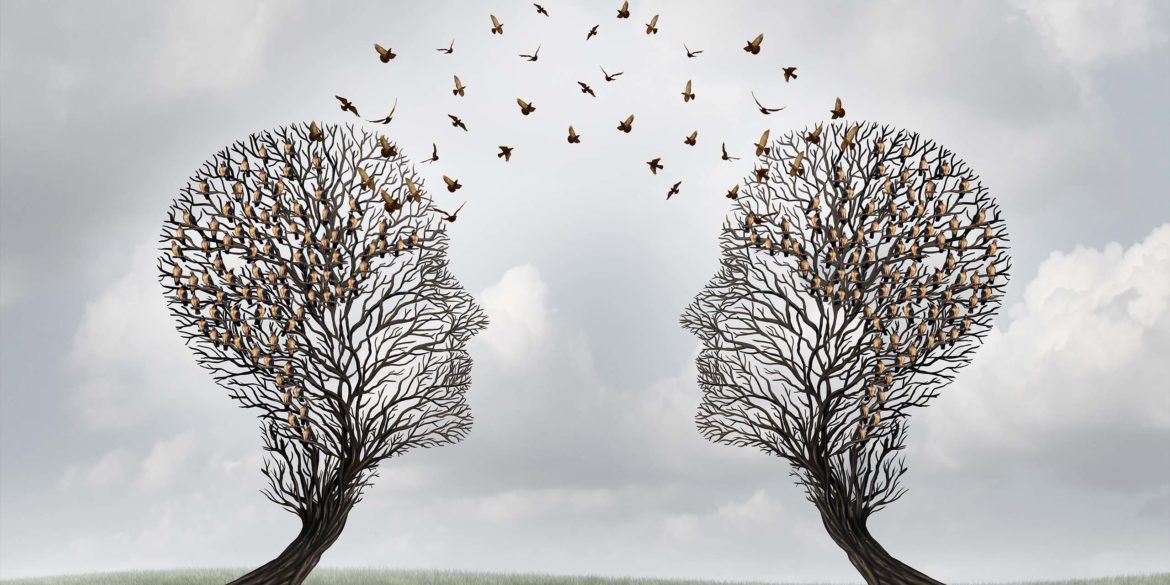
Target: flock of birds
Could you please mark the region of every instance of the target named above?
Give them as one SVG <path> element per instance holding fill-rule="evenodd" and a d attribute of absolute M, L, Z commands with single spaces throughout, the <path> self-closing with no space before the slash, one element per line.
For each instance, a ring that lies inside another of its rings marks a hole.
<path fill-rule="evenodd" d="M 752 55 L 760 54 L 765 35 L 759 34 L 741 49 Z M 374 48 L 381 63 L 388 63 L 398 56 L 391 49 L 375 43 Z M 342 111 L 361 117 L 355 105 L 345 97 L 336 95 Z M 759 112 L 765 116 L 782 110 L 786 107 L 769 108 L 763 105 L 752 90 L 751 96 Z M 516 102 L 522 115 L 528 116 L 537 109 L 532 103 L 518 97 Z M 627 134 L 632 131 L 635 116 L 631 114 L 617 124 L 616 129 Z M 494 35 L 504 35 L 504 25 L 494 14 L 490 14 L 491 25 L 490 32 Z M 453 96 L 464 97 L 467 88 L 457 75 L 453 75 Z M 691 80 L 687 80 L 681 94 L 685 104 L 696 99 Z M 766 151 L 769 131 L 765 130 L 758 143 L 753 144 L 757 158 Z M 511 160 L 514 147 L 499 144 L 497 157 L 506 162 Z M 834 120 L 846 116 L 841 99 L 837 97 L 833 108 L 829 111 Z M 397 106 L 396 100 L 388 114 L 381 118 L 365 121 L 384 125 L 392 122 Z M 650 35 L 657 34 L 659 15 L 655 14 L 645 25 L 645 34 Z M 785 83 L 798 78 L 796 66 L 786 66 L 781 69 Z M 463 186 L 455 179 L 443 174 L 443 179 L 449 192 L 454 193 Z M 567 130 L 567 143 L 580 144 L 581 136 L 570 124 Z M 617 11 L 616 19 L 630 19 L 629 1 L 625 1 Z M 453 127 L 468 131 L 466 124 L 455 114 L 447 114 Z M 439 161 L 438 144 L 432 143 L 432 155 L 420 162 L 431 163 Z M 541 44 L 531 53 L 518 55 L 529 62 L 538 61 Z M 656 158 L 646 163 L 653 174 L 662 169 L 661 158 Z M 605 82 L 614 82 L 623 72 L 610 73 L 600 66 Z M 596 97 L 593 88 L 585 82 L 577 81 L 581 93 Z M 740 158 L 729 155 L 725 141 L 721 146 L 722 161 L 734 161 Z M 672 185 L 665 196 L 667 200 L 680 192 L 681 180 Z M 694 147 L 697 143 L 697 130 L 684 138 L 684 144 Z M 444 54 L 453 54 L 455 42 L 453 38 L 448 46 L 435 49 Z M 697 58 L 704 50 L 692 50 L 684 43 L 687 58 Z M 767 180 L 767 168 L 755 170 L 757 181 Z M 727 192 L 726 198 L 737 199 L 739 187 L 738 183 Z M 586 41 L 598 34 L 599 24 L 592 26 L 586 34 Z M 537 13 L 549 17 L 549 13 L 541 4 L 533 3 Z M 808 137 L 816 141 L 822 129 L 819 125 Z M 454 221 L 455 215 L 439 211 L 445 214 L 448 221 Z"/>

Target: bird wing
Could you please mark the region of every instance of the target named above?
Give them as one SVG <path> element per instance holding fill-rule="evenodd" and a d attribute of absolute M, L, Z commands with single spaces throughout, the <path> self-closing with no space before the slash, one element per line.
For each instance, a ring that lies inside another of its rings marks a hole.
<path fill-rule="evenodd" d="M 685 92 L 687 93 L 691 93 L 692 89 L 692 80 L 688 80 L 686 84 Z"/>
<path fill-rule="evenodd" d="M 770 129 L 766 129 L 761 136 L 760 141 L 760 145 L 764 145 L 767 141 L 770 133 Z"/>
<path fill-rule="evenodd" d="M 494 27 L 499 28 L 500 24 L 496 16 L 495 15 L 491 15 L 491 19 Z"/>
<path fill-rule="evenodd" d="M 445 175 L 442 176 L 442 177 L 444 181 L 447 185 L 451 185 L 455 182 L 452 179 Z"/>
<path fill-rule="evenodd" d="M 395 206 L 397 202 L 389 195 L 385 189 L 381 189 L 381 195 L 386 204 L 391 206 Z"/>
<path fill-rule="evenodd" d="M 659 15 L 655 14 L 652 18 L 649 24 L 650 27 L 655 27 L 658 19 Z"/>
<path fill-rule="evenodd" d="M 450 215 L 455 216 L 456 216 L 466 204 L 466 202 L 462 203 L 453 214 Z"/>
<path fill-rule="evenodd" d="M 631 114 L 626 120 L 625 123 L 628 125 L 632 124 L 632 123 L 634 120 L 634 115 Z"/>
<path fill-rule="evenodd" d="M 764 35 L 763 34 L 759 34 L 752 42 L 751 44 L 757 46 L 761 44 L 764 37 Z"/>
<path fill-rule="evenodd" d="M 520 106 L 520 107 L 525 109 L 530 105 L 526 103 L 526 102 L 519 98 L 517 98 L 517 102 Z"/>
<path fill-rule="evenodd" d="M 379 54 L 384 54 L 386 51 L 384 47 L 377 43 L 375 43 L 374 46 L 376 50 Z"/>
<path fill-rule="evenodd" d="M 758 100 L 754 94 L 754 90 L 751 94 L 757 106 L 761 108 L 765 108 L 764 107 Z"/>
<path fill-rule="evenodd" d="M 623 1 L 622 9 L 621 9 L 623 12 L 628 10 L 629 1 L 625 1 L 624 3 Z"/>
<path fill-rule="evenodd" d="M 458 76 L 454 74 L 454 82 L 457 89 L 461 88 L 462 86 L 461 82 Z"/>
<path fill-rule="evenodd" d="M 842 104 L 841 100 L 838 96 L 835 101 L 835 109 L 840 109 L 842 108 Z"/>
<path fill-rule="evenodd" d="M 367 173 L 364 168 L 358 166 L 357 171 L 358 173 L 361 177 L 363 182 L 366 182 L 370 179 Z"/>
<path fill-rule="evenodd" d="M 454 122 L 452 123 L 457 123 L 459 120 L 456 116 L 448 114 L 448 117 Z"/>
<path fill-rule="evenodd" d="M 693 131 L 690 137 L 693 140 L 697 138 L 697 131 Z"/>

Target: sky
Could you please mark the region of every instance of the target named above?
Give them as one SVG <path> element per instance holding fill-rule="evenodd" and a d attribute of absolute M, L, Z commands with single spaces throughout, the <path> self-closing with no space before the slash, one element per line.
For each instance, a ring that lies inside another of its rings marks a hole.
<path fill-rule="evenodd" d="M 320 565 L 793 581 L 860 581 L 779 458 L 705 442 L 694 426 L 698 341 L 679 325 L 679 315 L 719 266 L 718 233 L 731 204 L 722 193 L 751 172 L 750 146 L 765 128 L 775 137 L 823 121 L 839 95 L 851 121 L 877 121 L 918 132 L 963 157 L 998 200 L 1011 234 L 1012 280 L 995 327 L 958 380 L 910 420 L 904 497 L 870 519 L 870 530 L 895 557 L 944 582 L 1074 578 L 1170 570 L 1170 196 L 1170 5 L 1158 1 L 759 2 L 632 1 L 629 21 L 614 18 L 619 4 L 547 0 L 548 18 L 525 2 L 106 1 L 0 2 L 0 578 L 108 570 L 261 565 L 281 551 L 298 530 L 297 520 L 263 498 L 258 427 L 194 361 L 171 322 L 155 275 L 156 241 L 170 201 L 205 159 L 250 133 L 308 119 L 359 123 L 333 99 L 345 95 L 370 119 L 398 108 L 385 132 L 417 161 L 438 143 L 441 162 L 417 168 L 432 186 L 446 173 L 465 185 L 456 195 L 434 190 L 439 206 L 469 202 L 451 229 L 451 269 L 484 307 L 492 323 L 467 346 L 475 362 L 468 399 L 476 420 L 465 442 L 390 459 Z M 765 118 L 751 103 L 753 90 L 766 106 L 787 108 Z M 390 64 L 377 61 L 375 41 L 399 54 Z M 766 35 L 759 56 L 740 49 L 760 32 Z M 511 163 L 494 157 L 499 143 L 515 147 Z M 629 113 L 637 116 L 630 135 L 614 128 Z M 505 24 L 504 36 L 489 34 L 491 12 Z M 679 93 L 690 78 L 697 100 L 684 104 Z M 798 79 L 785 84 L 780 67 L 798 65 Z M 464 98 L 451 95 L 453 74 L 468 87 Z M 657 156 L 666 168 L 652 176 L 643 162 Z M 656 36 L 643 33 L 651 15 L 661 13 Z M 720 161 L 719 142 L 742 161 Z M 681 194 L 665 201 L 668 186 L 681 179 Z M 451 127 L 447 113 L 461 117 L 469 132 Z M 590 83 L 598 97 L 581 94 L 575 81 Z M 700 131 L 694 149 L 681 143 L 692 130 Z M 518 96 L 538 109 L 521 117 Z M 624 75 L 605 83 L 598 67 Z M 537 63 L 518 58 L 541 46 Z M 565 142 L 570 123 L 582 143 Z"/>

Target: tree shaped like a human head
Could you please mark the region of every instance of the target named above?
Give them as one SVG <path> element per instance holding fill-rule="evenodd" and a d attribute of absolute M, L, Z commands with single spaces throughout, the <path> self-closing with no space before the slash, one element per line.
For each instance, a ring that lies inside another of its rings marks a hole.
<path fill-rule="evenodd" d="M 905 493 L 899 482 L 906 469 L 902 451 L 911 407 L 925 407 L 972 357 L 997 314 L 1010 267 L 1005 227 L 998 207 L 976 175 L 950 151 L 914 133 L 873 123 L 841 123 L 790 133 L 768 145 L 723 227 L 721 269 L 682 314 L 681 323 L 701 339 L 703 347 L 697 361 L 702 398 L 696 421 L 703 436 L 716 443 L 754 447 L 788 461 L 831 536 L 869 584 L 919 584 L 938 582 L 891 557 L 867 531 L 867 518 Z"/>
<path fill-rule="evenodd" d="M 465 398 L 472 361 L 463 346 L 488 323 L 481 308 L 448 270 L 444 217 L 436 212 L 420 178 L 394 143 L 359 129 L 312 122 L 257 133 L 222 150 L 198 170 L 173 203 L 163 232 L 158 274 L 178 330 L 201 364 L 241 407 L 258 411 L 265 449 L 266 497 L 301 518 L 302 531 L 277 558 L 239 579 L 236 583 L 301 583 L 340 534 L 349 513 L 377 473 L 378 463 L 414 448 L 452 444 L 464 438 L 473 421 Z"/>

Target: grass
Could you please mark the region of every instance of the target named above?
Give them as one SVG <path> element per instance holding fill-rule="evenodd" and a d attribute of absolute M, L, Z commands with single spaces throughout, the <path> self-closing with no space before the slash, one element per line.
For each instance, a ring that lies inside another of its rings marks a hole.
<path fill-rule="evenodd" d="M 773 583 L 626 578 L 591 576 L 567 576 L 439 571 L 410 571 L 375 569 L 323 569 L 314 570 L 305 585 L 798 585 Z M 188 570 L 104 573 L 23 579 L 0 580 L 3 585 L 222 585 L 247 572 L 242 569 L 198 569 Z M 1170 585 L 1170 573 L 1159 574 L 1064 581 L 1045 581 L 1002 583 L 994 585 Z"/>

